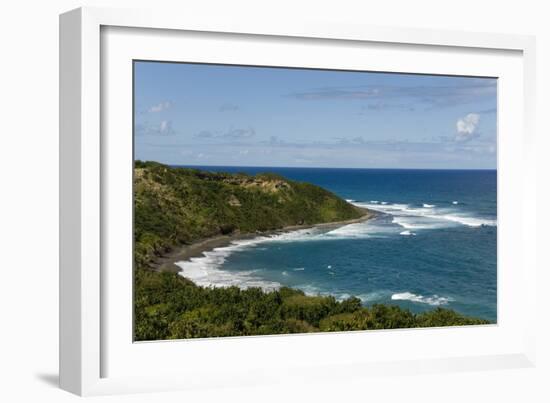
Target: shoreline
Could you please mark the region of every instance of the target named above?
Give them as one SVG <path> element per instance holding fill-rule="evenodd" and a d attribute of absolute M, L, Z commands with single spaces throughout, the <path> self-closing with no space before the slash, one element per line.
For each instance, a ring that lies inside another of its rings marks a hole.
<path fill-rule="evenodd" d="M 356 207 L 365 214 L 358 218 L 348 220 L 315 224 L 293 225 L 277 229 L 265 231 L 258 231 L 254 233 L 236 233 L 225 235 L 218 235 L 213 237 L 201 239 L 189 244 L 180 246 L 160 257 L 156 259 L 152 266 L 155 271 L 179 273 L 183 270 L 175 263 L 180 262 L 188 261 L 192 258 L 202 256 L 204 252 L 210 251 L 216 248 L 228 246 L 234 241 L 278 234 L 313 228 L 337 228 L 352 224 L 363 222 L 371 219 L 381 213 L 370 209 Z"/>

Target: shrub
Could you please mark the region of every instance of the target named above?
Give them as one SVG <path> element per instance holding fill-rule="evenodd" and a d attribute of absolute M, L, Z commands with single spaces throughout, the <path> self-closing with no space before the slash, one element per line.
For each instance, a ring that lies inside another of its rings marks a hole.
<path fill-rule="evenodd" d="M 319 324 L 320 320 L 327 316 L 337 305 L 336 300 L 332 297 L 294 295 L 283 300 L 282 311 L 282 315 L 284 319 L 295 318 L 307 322 L 317 327 Z"/>
<path fill-rule="evenodd" d="M 491 322 L 482 319 L 466 317 L 454 311 L 438 307 L 434 310 L 418 314 L 416 320 L 416 325 L 419 327 L 434 327 L 451 326 L 474 325 L 487 324 Z"/>
<path fill-rule="evenodd" d="M 319 327 L 321 331 L 341 331 L 364 330 L 372 328 L 372 317 L 367 309 L 363 309 L 359 311 L 351 313 L 342 313 L 328 317 L 322 320 Z"/>
<path fill-rule="evenodd" d="M 319 329 L 315 327 L 308 323 L 308 322 L 292 318 L 284 320 L 284 327 L 282 333 L 306 333 L 319 331 Z"/>
<path fill-rule="evenodd" d="M 234 334 L 231 324 L 227 323 L 220 325 L 212 324 L 212 317 L 217 315 L 215 310 L 209 307 L 205 307 L 184 313 L 169 325 L 169 334 L 168 338 L 172 339 L 191 338 L 219 337 L 224 336 L 230 336 Z"/>

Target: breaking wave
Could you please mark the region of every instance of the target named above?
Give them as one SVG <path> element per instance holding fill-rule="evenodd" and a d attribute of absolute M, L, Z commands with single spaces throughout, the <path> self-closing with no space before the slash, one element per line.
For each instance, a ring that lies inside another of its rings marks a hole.
<path fill-rule="evenodd" d="M 234 240 L 229 245 L 215 248 L 189 260 L 175 263 L 182 269 L 180 274 L 200 286 L 213 287 L 225 287 L 236 286 L 242 289 L 258 287 L 266 291 L 278 290 L 283 284 L 276 281 L 267 280 L 261 268 L 249 270 L 245 267 L 240 270 L 225 270 L 223 265 L 231 254 L 252 248 L 267 249 L 271 243 L 290 243 L 316 241 L 329 241 L 339 239 L 352 239 L 385 238 L 392 236 L 414 237 L 421 230 L 443 228 L 455 226 L 480 227 L 497 225 L 496 220 L 472 216 L 447 203 L 446 208 L 427 203 L 415 204 L 394 203 L 382 201 L 358 202 L 350 199 L 349 202 L 360 207 L 364 207 L 383 213 L 369 220 L 333 228 L 310 228 L 259 236 L 249 239 Z M 409 301 L 434 306 L 447 305 L 453 298 L 436 295 L 426 296 L 408 292 L 394 293 L 386 292 L 384 296 L 375 293 L 356 296 L 364 303 L 385 299 Z M 300 289 L 309 295 L 332 295 L 339 300 L 349 299 L 349 294 L 329 292 L 306 285 L 294 287 Z M 286 278 L 296 278 L 306 269 L 300 266 L 281 267 L 279 273 Z M 328 266 L 327 274 L 333 276 L 337 274 Z M 287 283 L 283 279 L 275 279 Z"/>
<path fill-rule="evenodd" d="M 434 205 L 424 203 L 421 208 L 410 204 L 389 203 L 385 205 L 370 202 L 372 203 L 355 203 L 357 206 L 364 207 L 393 216 L 393 222 L 406 229 L 433 229 L 442 228 L 455 225 L 462 225 L 471 227 L 492 226 L 497 226 L 496 220 L 492 219 L 472 216 L 464 212 L 459 211 L 455 208 L 438 208 Z"/>
<path fill-rule="evenodd" d="M 175 263 L 183 270 L 179 274 L 189 279 L 199 286 L 214 287 L 225 287 L 236 286 L 244 289 L 252 287 L 259 287 L 266 291 L 271 291 L 279 288 L 281 284 L 277 282 L 264 280 L 257 274 L 259 270 L 226 271 L 221 269 L 227 258 L 233 253 L 247 249 L 263 243 L 276 241 L 285 242 L 301 239 L 311 233 L 311 230 L 299 230 L 290 232 L 278 234 L 271 236 L 262 236 L 251 239 L 233 241 L 230 245 L 216 248 L 210 251 L 203 252 L 202 256 L 192 258 L 188 261 L 183 261 Z"/>
<path fill-rule="evenodd" d="M 436 295 L 429 297 L 424 296 L 415 294 L 410 292 L 405 292 L 401 293 L 396 293 L 391 296 L 391 300 L 403 300 L 435 306 L 445 305 L 454 300 L 449 297 L 443 297 Z"/>
<path fill-rule="evenodd" d="M 400 235 L 407 236 L 415 235 L 417 234 L 408 230 L 406 230 L 401 232 L 400 231 Z"/>

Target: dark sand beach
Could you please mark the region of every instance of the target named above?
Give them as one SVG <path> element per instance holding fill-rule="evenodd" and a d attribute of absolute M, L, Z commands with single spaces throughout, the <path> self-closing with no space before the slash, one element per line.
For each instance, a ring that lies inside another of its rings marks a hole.
<path fill-rule="evenodd" d="M 279 229 L 267 231 L 260 231 L 253 233 L 243 233 L 235 232 L 231 234 L 212 237 L 198 240 L 190 244 L 181 246 L 159 258 L 154 262 L 153 266 L 156 270 L 161 271 L 180 272 L 182 269 L 175 264 L 177 262 L 186 261 L 192 258 L 201 256 L 204 252 L 229 245 L 232 241 L 255 238 L 261 236 L 267 236 L 304 229 L 313 228 L 336 228 L 347 225 L 362 222 L 373 218 L 377 212 L 368 209 L 357 207 L 365 214 L 358 218 L 349 220 L 308 225 L 299 225 L 287 226 Z"/>

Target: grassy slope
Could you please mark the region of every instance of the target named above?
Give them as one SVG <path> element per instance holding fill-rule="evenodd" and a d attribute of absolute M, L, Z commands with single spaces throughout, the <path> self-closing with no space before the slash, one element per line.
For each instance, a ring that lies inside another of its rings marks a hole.
<path fill-rule="evenodd" d="M 147 163 L 137 162 L 135 172 L 135 225 L 136 259 L 138 266 L 145 265 L 156 255 L 164 253 L 172 247 L 192 242 L 198 239 L 235 231 L 246 233 L 277 229 L 292 225 L 321 223 L 359 218 L 363 213 L 335 195 L 319 187 L 310 184 L 291 181 L 272 174 L 258 175 L 254 177 L 243 174 L 237 175 L 214 173 L 185 168 L 172 168 L 156 163 Z"/>
<path fill-rule="evenodd" d="M 173 248 L 202 238 L 235 231 L 250 232 L 277 229 L 290 225 L 309 224 L 346 220 L 360 217 L 362 213 L 330 192 L 311 184 L 295 182 L 270 174 L 256 176 L 221 174 L 181 168 L 175 169 L 160 164 L 137 162 L 135 170 L 135 340 L 268 334 L 459 325 L 489 323 L 480 319 L 468 318 L 449 310 L 439 309 L 416 315 L 395 306 L 376 305 L 368 308 L 362 307 L 359 299 L 353 297 L 340 303 L 332 297 L 307 297 L 300 291 L 287 288 L 268 293 L 258 289 L 241 290 L 237 288 L 215 289 L 200 287 L 174 273 L 161 273 L 150 270 L 152 260 Z"/>

